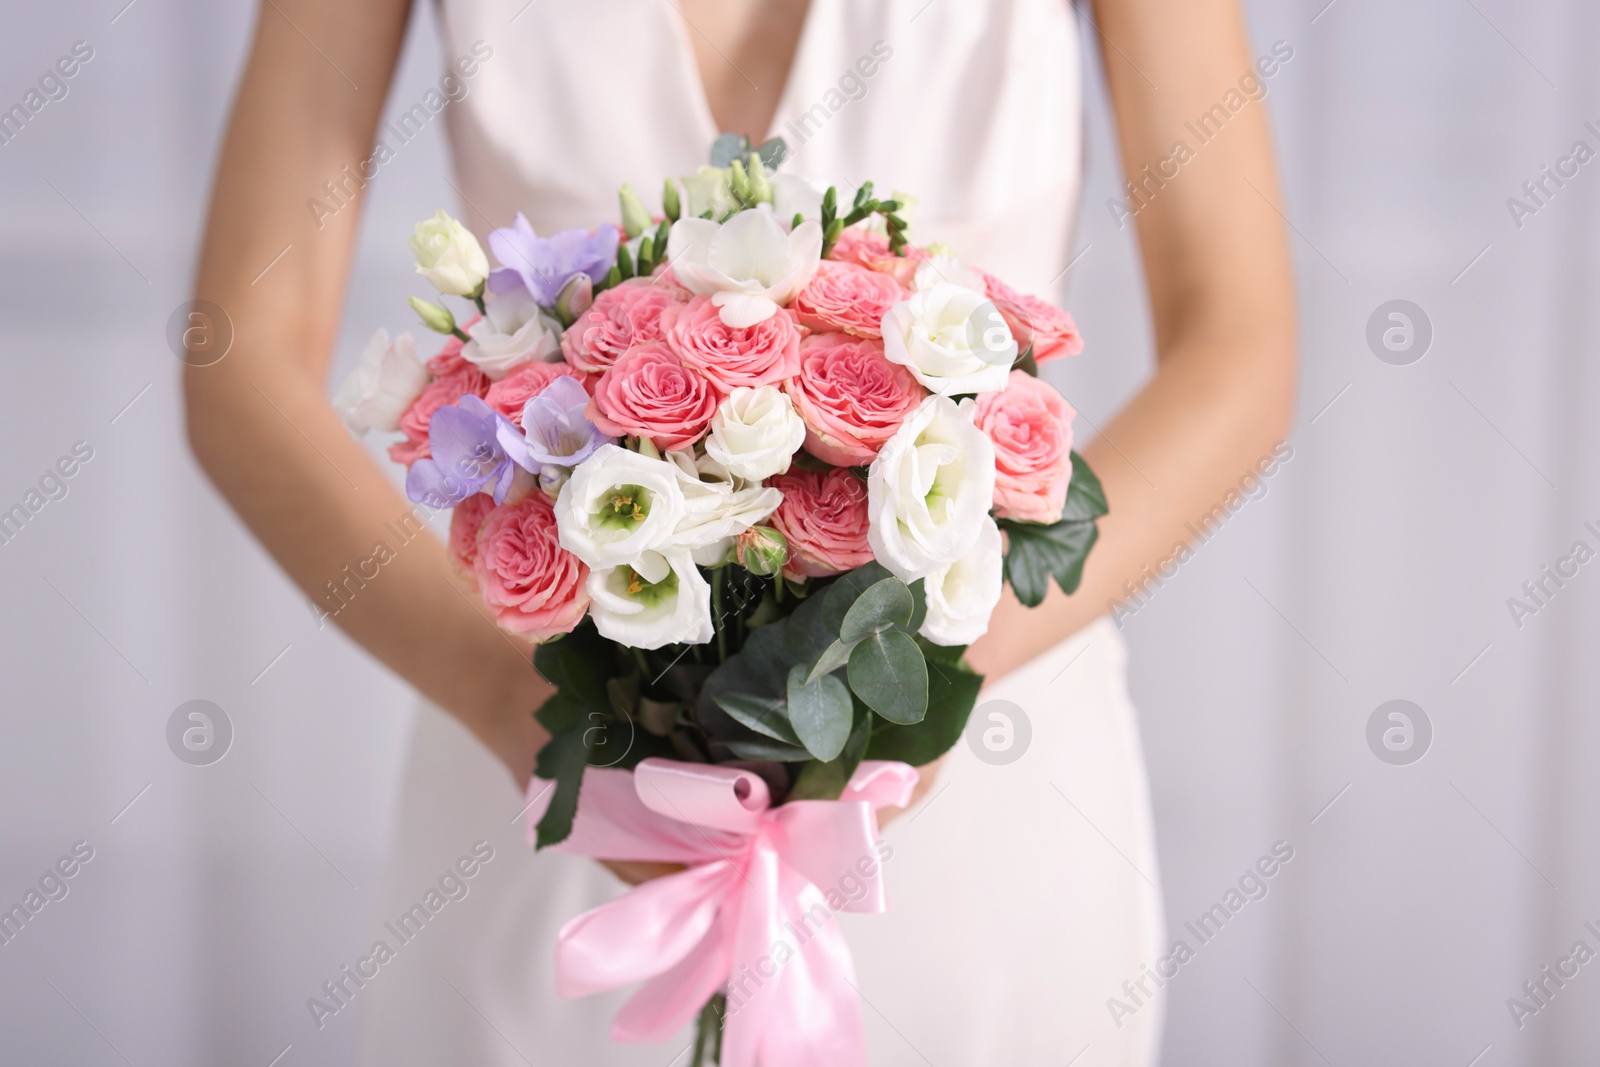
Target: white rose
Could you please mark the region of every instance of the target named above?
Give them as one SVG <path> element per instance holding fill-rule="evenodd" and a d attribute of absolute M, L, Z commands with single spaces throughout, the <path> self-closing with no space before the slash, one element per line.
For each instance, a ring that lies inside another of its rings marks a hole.
<path fill-rule="evenodd" d="M 992 440 L 973 424 L 974 401 L 967 399 L 959 405 L 945 396 L 930 396 L 910 415 L 880 451 L 868 470 L 869 542 L 879 563 L 907 583 L 963 558 L 981 533 L 992 503 L 995 478 L 995 461 Z"/>
<path fill-rule="evenodd" d="M 787 234 L 769 211 L 741 211 L 724 224 L 692 216 L 679 219 L 670 230 L 667 254 L 677 281 L 693 293 L 710 296 L 726 326 L 738 328 L 751 327 L 771 317 L 810 281 L 819 264 L 823 237 L 819 222 L 807 220 Z"/>
<path fill-rule="evenodd" d="M 332 403 L 352 433 L 360 437 L 370 429 L 391 432 L 397 430 L 400 417 L 430 381 L 430 375 L 416 355 L 414 338 L 408 333 L 403 333 L 391 340 L 387 330 L 379 329 L 363 351 L 356 367 L 337 389 Z"/>
<path fill-rule="evenodd" d="M 722 401 L 710 425 L 710 433 L 705 442 L 705 451 L 735 477 L 758 482 L 788 470 L 793 456 L 805 439 L 806 427 L 789 397 L 779 389 L 771 385 L 755 388 L 737 387 Z"/>
<path fill-rule="evenodd" d="M 703 566 L 714 566 L 723 561 L 739 532 L 764 521 L 781 502 L 782 494 L 779 489 L 758 484 L 742 485 L 715 459 L 708 455 L 695 458 L 689 449 L 667 452 L 665 458 L 676 470 L 685 503 L 684 515 L 675 528 L 672 543 L 689 549 L 695 561 Z"/>
<path fill-rule="evenodd" d="M 671 464 L 610 444 L 604 445 L 574 469 L 571 478 L 560 488 L 555 507 L 560 544 L 594 569 L 636 563 L 645 552 L 665 548 L 673 542 L 675 530 L 686 510 L 677 472 Z"/>
<path fill-rule="evenodd" d="M 461 348 L 462 358 L 475 365 L 492 380 L 499 380 L 516 367 L 531 361 L 551 361 L 560 354 L 559 327 L 538 306 L 525 289 L 520 287 L 502 295 L 489 289 L 484 295 L 486 315 L 466 331 L 471 339 Z"/>
<path fill-rule="evenodd" d="M 715 633 L 711 615 L 709 586 L 698 570 L 686 548 L 676 547 L 646 552 L 631 565 L 623 564 L 592 570 L 586 587 L 591 598 L 589 613 L 601 635 L 630 648 L 654 649 L 671 644 L 700 644 L 710 641 Z"/>
<path fill-rule="evenodd" d="M 417 261 L 416 270 L 430 281 L 441 293 L 460 296 L 471 296 L 485 280 L 489 272 L 487 257 L 475 237 L 459 222 L 440 210 L 434 217 L 417 223 L 408 241 Z"/>
<path fill-rule="evenodd" d="M 1004 390 L 1011 370 L 1019 349 L 998 309 L 986 296 L 969 288 L 941 281 L 892 306 L 884 315 L 882 326 L 885 357 L 908 368 L 928 390 L 946 396 Z"/>
<path fill-rule="evenodd" d="M 986 286 L 982 278 L 973 270 L 951 255 L 940 253 L 918 263 L 914 275 L 912 288 L 916 291 L 927 290 L 940 283 L 947 283 L 960 286 L 986 295 Z"/>
<path fill-rule="evenodd" d="M 946 646 L 971 644 L 987 631 L 992 613 L 999 600 L 1002 589 L 1002 544 L 998 527 L 992 518 L 985 517 L 974 545 L 960 559 L 931 571 L 924 579 L 927 613 L 919 632 L 933 643 Z"/>

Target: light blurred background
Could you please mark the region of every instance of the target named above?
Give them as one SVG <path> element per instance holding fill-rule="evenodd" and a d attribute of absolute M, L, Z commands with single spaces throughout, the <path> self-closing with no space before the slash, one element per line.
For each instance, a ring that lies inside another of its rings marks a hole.
<path fill-rule="evenodd" d="M 1600 964 L 1587 966 L 1520 1028 L 1506 1002 L 1583 940 L 1600 950 L 1600 822 L 1600 563 L 1587 564 L 1519 627 L 1507 603 L 1580 541 L 1600 550 L 1600 511 L 1595 214 L 1600 181 L 1589 164 L 1518 225 L 1506 203 L 1581 140 L 1600 150 L 1594 4 L 1498 0 L 1252 2 L 1254 53 L 1285 41 L 1294 55 L 1268 83 L 1297 261 L 1304 364 L 1292 456 L 1125 624 L 1153 785 L 1169 924 L 1175 937 L 1281 839 L 1295 858 L 1166 988 L 1166 1064 L 1492 1066 L 1593 1063 L 1600 1055 Z M 250 25 L 245 2 L 7 3 L 0 45 L 0 106 L 9 107 L 80 40 L 94 56 L 0 153 L 0 511 L 18 502 L 81 440 L 94 455 L 0 552 L 0 905 L 10 907 L 80 840 L 94 856 L 0 953 L 0 1063 L 348 1065 L 356 1033 L 348 1012 L 314 1031 L 304 1000 L 363 947 L 392 821 L 393 794 L 416 711 L 409 690 L 314 615 L 204 481 L 186 449 L 167 319 L 186 297 L 218 140 Z M 1105 203 L 1121 185 L 1094 49 L 1088 49 L 1087 175 L 1066 299 L 1090 344 L 1058 380 L 1092 426 L 1102 424 L 1151 368 L 1151 347 L 1135 247 Z M 454 201 L 436 122 L 372 184 L 340 347 L 340 374 L 376 325 L 405 326 L 414 285 L 402 240 L 412 221 Z M 190 767 L 168 750 L 167 719 L 192 698 L 222 706 L 235 734 L 221 762 Z M 1368 744 L 1368 719 L 1392 699 L 1414 701 L 1432 726 L 1426 756 L 1406 766 L 1383 761 Z M 1368 343 L 1368 320 L 1390 300 L 1412 301 L 1431 323 L 1431 346 L 1405 366 L 1382 361 Z M 439 75 L 432 6 L 420 4 L 390 108 L 408 108 Z"/>

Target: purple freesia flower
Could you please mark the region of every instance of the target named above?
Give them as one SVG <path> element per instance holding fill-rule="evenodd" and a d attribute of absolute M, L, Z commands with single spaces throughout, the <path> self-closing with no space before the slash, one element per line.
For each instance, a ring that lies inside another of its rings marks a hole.
<path fill-rule="evenodd" d="M 512 227 L 492 230 L 487 238 L 490 248 L 502 266 L 491 272 L 488 285 L 496 292 L 504 293 L 523 286 L 543 308 L 553 307 L 563 286 L 575 275 L 586 274 L 592 283 L 601 283 L 615 261 L 621 233 L 614 225 L 604 224 L 592 233 L 580 228 L 563 230 L 547 238 L 539 238 L 523 214 L 518 212 Z"/>
<path fill-rule="evenodd" d="M 585 460 L 603 444 L 612 443 L 614 439 L 602 433 L 584 414 L 590 399 L 583 386 L 571 376 L 561 376 L 526 402 L 522 415 L 528 470 L 546 467 L 573 467 Z"/>
<path fill-rule="evenodd" d="M 518 465 L 525 466 L 523 437 L 515 426 L 476 396 L 468 393 L 455 405 L 439 407 L 431 416 L 428 429 L 431 457 L 413 462 L 406 479 L 406 493 L 412 501 L 436 508 L 452 507 L 489 486 L 496 504 L 502 503 L 509 491 Z"/>

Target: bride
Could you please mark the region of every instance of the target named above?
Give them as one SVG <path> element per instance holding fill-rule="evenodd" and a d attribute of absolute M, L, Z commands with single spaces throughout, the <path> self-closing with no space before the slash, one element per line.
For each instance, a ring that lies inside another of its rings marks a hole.
<path fill-rule="evenodd" d="M 968 658 L 990 681 L 966 742 L 925 774 L 922 795 L 884 833 L 890 912 L 847 918 L 874 1065 L 1148 1065 L 1158 1057 L 1161 1001 L 1154 963 L 1166 954 L 1147 784 L 1120 636 L 1105 613 L 1188 534 L 1184 519 L 1203 511 L 1285 431 L 1291 403 L 1295 340 L 1292 283 L 1265 109 L 1243 108 L 1173 177 L 1149 173 L 1254 64 L 1237 0 L 1096 0 L 1084 18 L 1105 67 L 1125 173 L 1143 182 L 1135 218 L 1157 342 L 1157 373 L 1085 450 L 1112 503 L 1080 590 L 1028 612 L 1008 598 Z M 461 217 L 481 236 L 522 210 L 540 233 L 614 217 L 616 186 L 656 189 L 662 175 L 693 173 L 720 130 L 788 140 L 787 172 L 846 189 L 865 180 L 916 195 L 913 238 L 942 242 L 1021 289 L 1052 298 L 1064 275 L 1082 167 L 1079 47 L 1073 8 L 1061 0 L 439 0 L 446 59 L 474 59 L 470 93 L 446 107 Z M 408 506 L 328 406 L 326 384 L 359 213 L 308 216 L 305 200 L 372 148 L 412 7 L 406 0 L 271 0 L 263 4 L 217 174 L 195 294 L 230 313 L 237 338 L 228 359 L 186 370 L 189 439 L 207 472 L 292 578 L 311 596 Z M 354 996 L 363 1062 L 387 1065 L 682 1064 L 684 1047 L 615 1046 L 606 1035 L 616 997 L 567 1002 L 553 996 L 551 945 L 561 923 L 654 871 L 526 850 L 511 825 L 543 737 L 530 714 L 550 689 L 459 589 L 441 544 L 425 537 L 397 555 L 337 622 L 432 702 L 420 717 L 401 797 L 389 916 L 482 838 L 491 852 L 463 905 Z"/>

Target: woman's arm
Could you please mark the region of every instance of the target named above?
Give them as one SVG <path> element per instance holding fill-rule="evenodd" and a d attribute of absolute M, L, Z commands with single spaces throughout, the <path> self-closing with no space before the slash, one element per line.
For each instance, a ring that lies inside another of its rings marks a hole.
<path fill-rule="evenodd" d="M 369 156 L 408 20 L 410 0 L 267 0 L 261 5 L 249 60 L 231 116 L 213 194 L 196 285 L 196 297 L 219 304 L 233 320 L 233 348 L 217 365 L 185 369 L 188 433 L 194 452 L 221 492 L 303 591 L 317 602 L 382 541 L 396 554 L 338 613 L 335 621 L 366 649 L 473 730 L 525 784 L 543 735 L 529 713 L 549 691 L 531 666 L 531 653 L 501 633 L 457 583 L 442 544 L 431 536 L 418 537 L 401 547 L 384 528 L 412 511 L 336 417 L 324 394 L 357 229 L 361 193 L 345 181 L 353 202 L 317 223 L 305 204 Z"/>
<path fill-rule="evenodd" d="M 1036 656 L 1125 598 L 1124 581 L 1140 584 L 1142 572 L 1192 536 L 1185 524 L 1206 513 L 1287 432 L 1294 392 L 1296 331 L 1293 281 L 1265 104 L 1253 100 L 1230 118 L 1219 134 L 1201 146 L 1184 126 L 1204 114 L 1255 65 L 1237 0 L 1095 0 L 1093 7 L 1126 175 L 1133 176 L 1171 155 L 1176 141 L 1183 140 L 1196 152 L 1135 217 L 1155 330 L 1158 367 L 1155 375 L 1084 454 L 1104 484 L 1110 507 L 1078 592 L 1069 598 L 1055 588 L 1038 609 L 1024 609 L 1008 591 L 987 633 L 968 654 L 977 670 L 998 676 Z"/>

